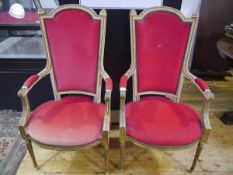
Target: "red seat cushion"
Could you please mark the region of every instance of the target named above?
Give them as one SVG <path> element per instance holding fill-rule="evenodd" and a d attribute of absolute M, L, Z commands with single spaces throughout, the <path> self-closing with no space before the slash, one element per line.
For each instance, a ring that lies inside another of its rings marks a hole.
<path fill-rule="evenodd" d="M 182 103 L 175 103 L 168 99 L 161 97 L 157 97 L 155 98 L 142 100 L 138 102 L 131 102 L 126 105 L 126 117 L 127 131 L 127 135 L 135 139 L 144 143 L 153 145 L 162 146 L 177 146 L 191 143 L 199 139 L 202 135 L 202 127 L 200 115 L 191 107 Z"/>
<path fill-rule="evenodd" d="M 33 139 L 42 143 L 53 145 L 69 146 L 82 145 L 96 141 L 102 138 L 102 130 L 104 115 L 104 104 L 95 104 L 91 102 L 87 101 L 74 100 L 74 98 L 65 98 L 65 100 L 57 101 L 49 101 L 41 105 L 32 112 L 29 121 L 26 131 Z"/>

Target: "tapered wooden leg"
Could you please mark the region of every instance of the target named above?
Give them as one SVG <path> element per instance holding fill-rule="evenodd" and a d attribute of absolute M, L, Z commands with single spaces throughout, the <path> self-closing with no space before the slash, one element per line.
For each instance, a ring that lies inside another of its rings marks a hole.
<path fill-rule="evenodd" d="M 125 156 L 126 152 L 125 151 L 125 142 L 121 142 L 120 145 L 120 162 L 121 160 L 120 165 L 121 170 L 124 170 Z"/>
<path fill-rule="evenodd" d="M 37 168 L 38 170 L 38 167 L 35 157 L 33 149 L 32 144 L 30 139 L 27 139 L 26 141 L 26 145 L 28 150 L 34 166 L 34 168 Z"/>
<path fill-rule="evenodd" d="M 124 128 L 120 128 L 120 135 L 119 139 L 120 145 L 120 169 L 123 170 L 124 170 L 125 166 L 124 167 L 126 155 L 125 147 L 126 137 L 126 129 Z"/>
<path fill-rule="evenodd" d="M 108 131 L 104 131 L 103 136 L 104 140 L 103 138 L 104 153 L 104 157 L 105 169 L 105 174 L 109 174 L 109 133 Z"/>
<path fill-rule="evenodd" d="M 203 143 L 204 142 L 200 141 L 197 147 L 196 153 L 191 167 L 190 170 L 190 172 L 193 172 L 194 168 L 195 169 L 197 161 L 198 160 L 200 155 L 203 148 Z"/>
<path fill-rule="evenodd" d="M 109 146 L 107 146 L 109 145 L 105 146 L 105 173 L 108 174 L 109 172 Z"/>
<path fill-rule="evenodd" d="M 197 148 L 196 153 L 194 157 L 194 159 L 192 165 L 190 169 L 190 172 L 193 172 L 194 168 L 195 169 L 197 161 L 198 160 L 202 150 L 205 143 L 207 143 L 208 138 L 211 131 L 211 128 L 207 129 L 206 129 L 203 136 L 202 137 L 199 142 Z"/>
<path fill-rule="evenodd" d="M 35 157 L 31 141 L 27 134 L 26 133 L 23 127 L 21 126 L 19 126 L 19 131 L 21 136 L 25 142 L 31 158 L 35 169 L 36 167 L 38 170 L 38 167 Z"/>

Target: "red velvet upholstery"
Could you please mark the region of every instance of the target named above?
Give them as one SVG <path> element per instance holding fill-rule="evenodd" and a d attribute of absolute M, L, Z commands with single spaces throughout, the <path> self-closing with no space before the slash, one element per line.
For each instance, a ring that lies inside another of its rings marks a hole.
<path fill-rule="evenodd" d="M 89 102 L 86 100 L 82 101 L 83 97 L 80 99 L 76 97 L 66 97 L 65 100 L 57 101 L 49 101 L 41 105 L 34 110 L 31 114 L 29 119 L 29 123 L 26 129 L 27 133 L 34 139 L 40 142 L 47 144 L 54 145 L 69 146 L 82 145 L 96 141 L 102 138 L 102 128 L 104 116 L 104 104 L 96 104 Z"/>
<path fill-rule="evenodd" d="M 31 87 L 39 78 L 39 76 L 37 75 L 33 75 L 28 78 L 27 79 L 24 83 L 23 86 L 26 86 L 27 88 L 31 88 Z"/>
<path fill-rule="evenodd" d="M 209 88 L 208 84 L 203 80 L 200 78 L 196 78 L 195 81 L 202 91 L 208 90 Z"/>
<path fill-rule="evenodd" d="M 174 14 L 166 12 L 157 12 L 159 11 L 148 14 L 143 20 L 135 20 L 136 40 L 136 51 L 137 67 L 138 89 L 139 92 L 148 91 L 160 91 L 165 92 L 176 93 L 177 85 L 182 65 L 189 34 L 191 25 L 192 24 L 188 23 L 182 22 L 180 18 Z"/>
<path fill-rule="evenodd" d="M 113 83 L 111 78 L 107 78 L 106 81 L 106 90 L 112 90 L 113 86 Z"/>
<path fill-rule="evenodd" d="M 144 100 L 137 102 L 131 102 L 126 105 L 126 115 L 127 135 L 132 137 L 141 142 L 148 144 L 162 146 L 178 146 L 191 143 L 199 139 L 202 135 L 202 127 L 200 115 L 191 107 L 182 103 L 175 103 L 170 100 L 163 97 L 153 97 L 153 99 L 148 98 Z"/>
<path fill-rule="evenodd" d="M 126 88 L 127 86 L 128 77 L 124 75 L 123 75 L 120 80 L 120 88 Z"/>
<path fill-rule="evenodd" d="M 97 68 L 98 63 L 99 43 L 100 21 L 92 19 L 92 17 L 87 13 L 83 11 L 76 9 L 70 9 L 59 12 L 53 19 L 45 19 L 45 25 L 52 59 L 55 75 L 58 91 L 73 90 L 82 90 L 94 93 L 96 92 Z"/>

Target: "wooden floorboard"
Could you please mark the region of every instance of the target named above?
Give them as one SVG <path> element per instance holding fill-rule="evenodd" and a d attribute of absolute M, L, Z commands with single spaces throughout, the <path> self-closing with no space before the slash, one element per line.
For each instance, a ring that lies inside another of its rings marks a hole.
<path fill-rule="evenodd" d="M 224 125 L 219 119 L 224 112 L 233 110 L 233 77 L 228 77 L 223 81 L 215 81 L 213 80 L 207 81 L 215 95 L 215 99 L 210 106 L 210 118 L 212 126 L 212 131 L 209 138 L 208 144 L 205 145 L 195 170 L 192 175 L 233 175 L 233 125 Z M 119 170 L 119 163 L 120 159 L 119 144 L 117 137 L 119 134 L 117 130 L 111 132 L 110 159 L 110 174 L 117 175 L 121 175 L 125 174 L 130 175 L 139 175 L 137 174 L 150 175 L 154 174 L 163 175 L 190 175 L 187 171 L 191 165 L 196 147 L 196 145 L 187 149 L 181 150 L 169 151 L 149 150 L 141 148 L 129 143 L 127 145 L 126 166 L 126 170 L 123 172 Z M 33 144 L 39 166 L 38 170 L 34 169 L 28 152 L 18 170 L 17 175 L 77 175 L 83 175 L 104 174 L 103 170 L 104 166 L 103 155 L 103 150 L 101 146 L 97 146 L 93 148 L 74 152 L 54 151 L 41 148 Z M 182 101 L 188 103 L 200 111 L 201 108 L 202 98 L 200 94 L 190 82 L 186 81 L 183 90 Z"/>

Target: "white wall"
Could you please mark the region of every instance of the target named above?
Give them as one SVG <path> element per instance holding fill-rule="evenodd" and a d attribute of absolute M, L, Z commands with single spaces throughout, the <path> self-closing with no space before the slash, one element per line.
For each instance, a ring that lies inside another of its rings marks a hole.
<path fill-rule="evenodd" d="M 80 0 L 80 4 L 83 5 L 94 8 L 99 8 L 116 9 L 129 9 L 133 8 L 138 9 L 142 9 L 154 6 L 161 6 L 163 1 L 164 0 Z"/>
<path fill-rule="evenodd" d="M 181 9 L 180 11 L 187 17 L 191 17 L 193 13 L 198 12 L 199 15 L 200 13 L 200 11 L 202 0 L 183 0 L 182 2 Z M 194 45 L 191 51 L 191 54 L 189 62 L 189 69 L 191 68 L 192 60 L 193 60 L 194 46 L 196 45 Z M 194 44 L 196 40 L 196 34 L 194 37 Z"/>
<path fill-rule="evenodd" d="M 202 0 L 183 0 L 182 3 L 180 12 L 181 11 L 185 16 L 190 17 L 191 17 L 194 12 L 198 12 L 198 13 L 200 12 L 200 8 L 201 6 Z"/>
<path fill-rule="evenodd" d="M 59 5 L 58 0 L 40 0 L 40 1 L 42 8 L 55 8 Z"/>

